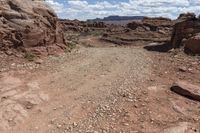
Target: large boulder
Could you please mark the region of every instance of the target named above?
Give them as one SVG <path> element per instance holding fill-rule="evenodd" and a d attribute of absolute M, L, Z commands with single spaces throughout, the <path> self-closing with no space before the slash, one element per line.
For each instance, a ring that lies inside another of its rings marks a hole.
<path fill-rule="evenodd" d="M 174 92 L 181 95 L 197 101 L 200 101 L 200 87 L 198 85 L 194 85 L 190 83 L 189 83 L 186 81 L 178 81 L 176 82 L 172 85 L 170 89 Z"/>
<path fill-rule="evenodd" d="M 181 46 L 185 46 L 185 48 L 194 53 L 199 53 L 199 45 L 200 41 L 199 39 L 200 27 L 200 19 L 198 18 L 196 18 L 195 14 L 191 13 L 187 13 L 189 14 L 181 14 L 176 21 L 176 23 L 174 27 L 172 36 L 171 41 L 171 45 L 172 43 L 173 48 L 177 48 Z"/>
<path fill-rule="evenodd" d="M 189 52 L 194 53 L 200 53 L 200 33 L 196 35 L 195 36 L 188 39 L 185 43 L 185 51 L 191 53 Z"/>
<path fill-rule="evenodd" d="M 57 21 L 58 19 L 56 15 L 52 9 L 46 4 L 44 0 L 4 0 L 0 2 L 0 51 L 12 51 L 13 54 L 21 52 L 26 53 L 30 53 L 40 55 L 45 55 L 52 54 L 52 51 L 62 52 L 66 47 L 62 30 L 61 24 Z"/>

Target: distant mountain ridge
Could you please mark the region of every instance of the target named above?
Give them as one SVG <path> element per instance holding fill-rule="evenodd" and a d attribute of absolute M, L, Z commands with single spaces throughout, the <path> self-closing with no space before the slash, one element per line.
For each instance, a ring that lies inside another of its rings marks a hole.
<path fill-rule="evenodd" d="M 120 21 L 135 20 L 141 20 L 145 17 L 143 16 L 121 16 L 116 15 L 112 16 L 104 17 L 103 19 L 99 18 L 94 19 L 90 19 L 87 21 Z"/>

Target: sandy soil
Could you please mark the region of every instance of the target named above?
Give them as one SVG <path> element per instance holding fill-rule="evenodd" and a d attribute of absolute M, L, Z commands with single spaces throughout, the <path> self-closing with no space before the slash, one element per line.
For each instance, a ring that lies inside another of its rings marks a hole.
<path fill-rule="evenodd" d="M 79 132 L 86 133 L 160 133 L 170 133 L 180 131 L 187 133 L 200 133 L 200 103 L 175 94 L 169 90 L 170 85 L 175 81 L 179 79 L 186 79 L 198 85 L 200 80 L 199 73 L 199 59 L 194 59 L 188 60 L 193 66 L 187 66 L 195 72 L 188 71 L 183 73 L 179 72 L 179 67 L 184 64 L 181 60 L 176 62 L 180 64 L 175 64 L 176 60 L 180 60 L 179 56 L 171 57 L 172 54 L 152 52 L 146 50 L 141 47 L 79 47 L 71 53 L 67 53 L 56 57 L 49 57 L 40 65 L 25 65 L 21 66 L 16 64 L 19 68 L 0 73 L 0 132 L 5 133 L 66 133 L 70 132 L 75 133 Z"/>

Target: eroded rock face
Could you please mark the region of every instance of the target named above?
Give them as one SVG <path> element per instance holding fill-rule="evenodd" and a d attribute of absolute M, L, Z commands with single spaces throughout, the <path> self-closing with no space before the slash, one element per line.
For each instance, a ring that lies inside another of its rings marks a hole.
<path fill-rule="evenodd" d="M 145 17 L 142 22 L 143 22 L 144 25 L 149 27 L 153 30 L 159 30 L 159 28 L 163 28 L 166 27 L 171 28 L 173 25 L 173 21 L 171 19 L 167 18 L 160 17 L 152 18 Z"/>
<path fill-rule="evenodd" d="M 184 20 L 182 21 L 194 19 L 196 18 L 196 15 L 193 13 L 185 13 L 187 14 L 184 13 L 182 14 L 180 14 L 178 18 L 178 21 Z"/>
<path fill-rule="evenodd" d="M 4 0 L 0 2 L 0 51 L 12 51 L 13 54 L 20 52 L 26 53 L 31 53 L 39 55 L 44 55 L 55 54 L 51 52 L 53 51 L 61 52 L 66 48 L 63 34 L 61 24 L 58 23 L 57 19 L 58 19 L 56 15 L 52 9 L 47 6 L 44 0 Z"/>
<path fill-rule="evenodd" d="M 134 21 L 132 22 L 127 24 L 127 27 L 133 30 L 135 30 L 139 27 L 143 27 L 143 23 L 142 22 L 138 22 Z"/>
<path fill-rule="evenodd" d="M 167 18 L 157 17 L 159 18 L 150 18 L 146 17 L 141 21 L 143 22 L 137 22 L 135 21 L 128 24 L 127 23 L 127 27 L 133 30 L 136 30 L 138 28 L 144 28 L 145 30 L 156 31 L 162 30 L 164 31 L 165 29 L 165 32 L 169 32 L 170 29 L 173 25 L 174 24 L 172 20 Z"/>
<path fill-rule="evenodd" d="M 64 30 L 67 31 L 82 32 L 86 32 L 98 30 L 104 30 L 108 27 L 107 26 L 105 23 L 101 22 L 91 22 L 75 20 L 71 20 L 63 19 L 64 20 L 59 20 L 60 22 L 64 26 Z"/>
<path fill-rule="evenodd" d="M 175 21 L 177 21 L 174 27 L 173 34 L 172 33 L 171 43 L 174 48 L 177 48 L 184 45 L 186 49 L 193 53 L 200 53 L 200 41 L 199 37 L 200 29 L 200 19 L 198 18 L 196 18 L 195 14 L 191 13 L 187 13 L 189 14 L 181 14 L 177 20 Z"/>
<path fill-rule="evenodd" d="M 200 33 L 196 35 L 195 36 L 188 39 L 185 43 L 185 51 L 188 52 L 196 53 L 200 53 Z M 190 51 L 187 51 L 188 50 Z"/>
<path fill-rule="evenodd" d="M 139 38 L 141 41 L 145 41 L 149 43 L 154 42 L 166 42 L 170 41 L 170 39 L 172 32 L 174 23 L 171 19 L 160 17 L 151 18 L 147 17 L 143 17 L 145 18 L 141 21 L 134 21 L 128 24 L 127 23 L 127 28 L 131 29 L 130 33 L 132 33 L 132 36 L 135 37 Z"/>

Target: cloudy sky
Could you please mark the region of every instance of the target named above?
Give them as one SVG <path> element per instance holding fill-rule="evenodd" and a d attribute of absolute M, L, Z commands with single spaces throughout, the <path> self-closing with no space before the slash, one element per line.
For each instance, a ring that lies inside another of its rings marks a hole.
<path fill-rule="evenodd" d="M 78 19 L 83 20 L 94 18 L 100 18 L 111 15 L 136 15 L 155 16 L 161 16 L 173 18 L 173 19 L 177 17 L 180 13 L 187 12 L 195 12 L 196 14 L 200 14 L 200 0 L 46 0 L 49 5 L 54 9 L 60 18 L 74 19 Z"/>

